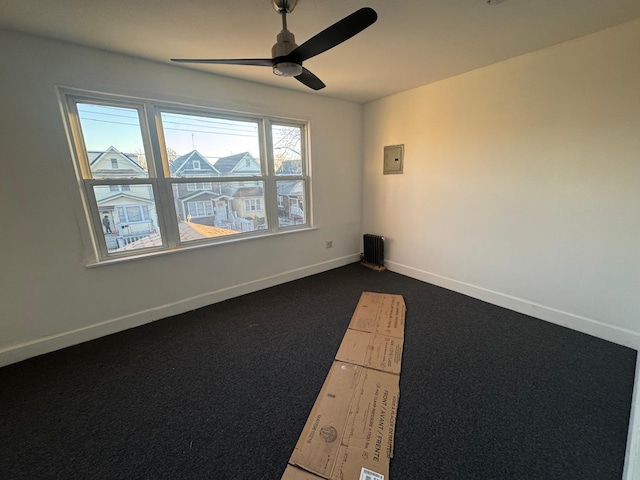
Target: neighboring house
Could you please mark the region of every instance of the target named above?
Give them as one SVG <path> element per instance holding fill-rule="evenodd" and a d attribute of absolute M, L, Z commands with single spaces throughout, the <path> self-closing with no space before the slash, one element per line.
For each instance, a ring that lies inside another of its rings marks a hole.
<path fill-rule="evenodd" d="M 158 225 L 158 219 L 151 185 L 145 184 L 137 185 L 111 184 L 95 186 L 94 191 L 101 221 L 106 217 L 111 232 L 109 232 L 103 222 L 103 229 L 108 249 L 113 250 L 157 231 Z M 114 180 L 142 178 L 148 178 L 148 172 L 138 163 L 137 154 L 124 153 L 112 146 L 105 151 L 88 151 L 88 157 L 93 178 Z"/>
<path fill-rule="evenodd" d="M 196 149 L 190 152 L 177 158 L 170 163 L 170 168 L 171 176 L 177 178 L 192 177 L 218 177 L 222 174 L 201 154 Z M 200 183 L 181 183 L 176 185 L 177 194 L 175 196 L 179 198 L 185 197 L 198 190 L 208 190 L 212 191 L 216 187 L 219 191 L 219 187 L 213 185 L 209 182 L 202 182 Z M 178 204 L 175 210 L 180 211 Z"/>
<path fill-rule="evenodd" d="M 233 217 L 233 213 L 231 209 L 231 197 L 214 192 L 209 189 L 203 189 L 188 194 L 177 199 L 179 206 L 178 214 L 180 219 L 188 219 L 188 221 L 199 224 L 219 227 L 224 228 L 232 228 L 229 224 Z"/>
<path fill-rule="evenodd" d="M 214 176 L 222 176 L 221 172 L 215 167 L 201 154 L 196 150 L 195 150 L 181 156 L 170 162 L 170 169 L 172 177 L 191 177 Z"/>
<path fill-rule="evenodd" d="M 233 195 L 233 208 L 237 216 L 253 222 L 253 229 L 261 229 L 266 227 L 264 197 L 264 192 L 262 187 L 258 186 L 242 186 L 237 189 Z"/>
<path fill-rule="evenodd" d="M 294 180 L 277 181 L 278 218 L 281 227 L 298 223 L 304 223 L 304 197 L 303 182 Z"/>
<path fill-rule="evenodd" d="M 215 162 L 214 167 L 224 176 L 257 176 L 261 175 L 261 168 L 259 162 L 248 152 L 241 153 L 225 157 L 222 157 Z"/>
<path fill-rule="evenodd" d="M 264 223 L 264 208 L 261 188 L 259 200 L 250 197 L 246 207 L 250 214 L 245 216 L 244 203 L 235 201 L 235 194 L 244 187 L 239 188 L 237 183 L 196 182 L 177 184 L 175 191 L 176 210 L 179 220 L 241 232 L 252 231 L 259 225 Z M 171 172 L 173 177 L 196 177 L 245 176 L 260 175 L 260 166 L 256 159 L 247 152 L 221 158 L 212 166 L 207 159 L 195 150 L 179 157 L 170 164 Z M 261 220 L 254 220 L 256 216 L 261 216 Z"/>
<path fill-rule="evenodd" d="M 231 189 L 229 184 L 225 192 L 233 198 L 232 202 L 234 214 L 239 225 L 244 231 L 250 231 L 256 229 L 261 229 L 266 227 L 264 197 L 264 192 L 262 186 L 251 185 L 241 182 L 242 183 L 236 184 Z M 248 177 L 261 175 L 261 169 L 260 162 L 247 151 L 218 159 L 214 165 L 224 176 Z"/>
<path fill-rule="evenodd" d="M 148 178 L 147 171 L 138 162 L 138 156 L 134 153 L 123 153 L 111 145 L 106 151 L 88 151 L 88 157 L 93 177 L 97 179 L 115 179 L 122 178 L 126 179 L 135 178 Z"/>
<path fill-rule="evenodd" d="M 198 177 L 245 176 L 260 175 L 260 163 L 248 152 L 221 158 L 213 165 L 196 149 L 170 162 L 171 175 L 175 178 L 194 178 L 194 182 L 176 184 L 174 188 L 175 208 L 179 220 L 216 228 L 220 231 L 246 232 L 265 227 L 264 194 L 261 186 L 245 186 L 241 183 L 222 183 L 198 181 Z M 110 232 L 104 223 L 103 228 L 108 250 L 113 251 L 131 244 L 142 245 L 140 240 L 158 232 L 158 220 L 151 184 L 132 185 L 116 184 L 121 179 L 148 178 L 148 171 L 139 163 L 137 154 L 124 153 L 112 146 L 103 152 L 93 151 L 88 152 L 91 169 L 94 179 L 107 179 L 114 182 L 109 185 L 94 186 L 94 190 L 101 221 L 106 217 Z"/>
<path fill-rule="evenodd" d="M 174 188 L 175 207 L 179 219 L 184 221 L 188 220 L 203 225 L 215 225 L 214 206 L 216 202 L 223 204 L 218 207 L 219 213 L 228 212 L 228 200 L 223 196 L 219 185 L 211 182 L 194 182 L 192 183 L 178 183 Z M 222 174 L 201 154 L 196 149 L 177 158 L 169 164 L 172 177 L 187 177 L 191 178 L 204 177 L 218 177 Z M 224 214 L 222 218 L 227 218 Z"/>

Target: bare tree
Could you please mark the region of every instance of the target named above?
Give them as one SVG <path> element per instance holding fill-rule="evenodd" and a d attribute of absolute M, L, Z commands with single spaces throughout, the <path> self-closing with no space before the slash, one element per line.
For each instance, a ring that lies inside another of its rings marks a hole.
<path fill-rule="evenodd" d="M 296 161 L 301 161 L 301 131 L 299 127 L 278 126 L 274 126 L 272 131 L 273 133 L 274 166 L 276 170 L 286 161 L 291 160 Z"/>
<path fill-rule="evenodd" d="M 167 147 L 166 152 L 167 158 L 170 165 L 180 156 L 177 151 L 170 147 Z"/>

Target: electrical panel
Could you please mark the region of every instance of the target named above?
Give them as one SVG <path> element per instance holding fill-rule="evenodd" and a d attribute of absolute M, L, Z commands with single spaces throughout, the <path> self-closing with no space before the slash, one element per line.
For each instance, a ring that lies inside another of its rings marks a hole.
<path fill-rule="evenodd" d="M 404 144 L 401 145 L 393 145 L 384 147 L 384 153 L 383 174 L 403 174 L 403 164 Z"/>

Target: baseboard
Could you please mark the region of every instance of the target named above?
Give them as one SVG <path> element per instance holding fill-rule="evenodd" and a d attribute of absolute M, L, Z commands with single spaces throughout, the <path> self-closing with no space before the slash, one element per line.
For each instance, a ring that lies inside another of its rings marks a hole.
<path fill-rule="evenodd" d="M 0 367 L 21 361 L 33 357 L 132 328 L 164 318 L 189 311 L 239 296 L 326 271 L 359 261 L 359 254 L 354 254 L 280 273 L 185 299 L 151 309 L 145 310 L 78 329 L 61 333 L 5 348 L 0 351 Z"/>
<path fill-rule="evenodd" d="M 556 309 L 523 299 L 462 282 L 446 277 L 390 261 L 386 261 L 387 268 L 392 271 L 420 280 L 499 306 L 584 333 L 621 345 L 635 349 L 640 349 L 640 333 L 596 320 Z"/>
<path fill-rule="evenodd" d="M 637 350 L 640 346 L 640 333 L 607 324 L 596 320 L 562 311 L 473 285 L 390 261 L 386 261 L 387 268 L 391 271 L 398 273 L 448 289 L 496 305 L 556 324 L 560 325 Z M 636 369 L 631 408 L 624 468 L 622 480 L 634 480 L 640 477 L 640 356 L 637 355 Z"/>

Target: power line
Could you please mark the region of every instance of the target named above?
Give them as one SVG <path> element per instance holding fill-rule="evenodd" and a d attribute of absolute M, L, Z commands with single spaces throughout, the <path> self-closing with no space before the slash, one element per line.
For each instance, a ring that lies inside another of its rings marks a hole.
<path fill-rule="evenodd" d="M 216 135 L 232 136 L 236 136 L 252 138 L 258 139 L 258 137 L 254 135 L 247 134 L 233 133 L 222 131 L 207 131 L 191 129 L 182 129 L 173 127 L 165 127 L 164 130 L 175 131 L 184 131 L 196 133 L 200 133 Z M 123 122 L 119 122 L 110 120 L 105 120 L 83 117 L 80 121 L 92 121 L 101 123 L 122 125 L 133 126 L 140 128 L 140 124 L 135 124 Z"/>
<path fill-rule="evenodd" d="M 211 119 L 192 116 L 190 117 L 173 114 L 160 114 L 163 120 L 162 124 L 168 123 L 188 126 L 217 128 L 225 130 L 245 130 L 249 132 L 257 132 L 258 129 L 256 124 L 249 122 L 241 122 L 222 119 Z M 77 112 L 92 115 L 99 115 L 103 116 L 124 118 L 132 120 L 139 120 L 137 109 L 128 111 L 134 115 L 128 115 L 95 111 L 91 111 L 79 108 Z M 113 109 L 123 113 L 129 110 L 114 107 L 103 107 Z M 188 117 L 190 121 L 204 123 L 205 125 L 196 124 L 181 120 Z M 165 121 L 165 117 L 168 120 L 177 120 L 175 121 Z M 81 118 L 88 118 L 83 116 L 81 114 Z M 139 122 L 134 126 L 139 126 Z M 103 121 L 108 122 L 108 120 Z"/>

